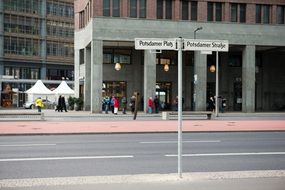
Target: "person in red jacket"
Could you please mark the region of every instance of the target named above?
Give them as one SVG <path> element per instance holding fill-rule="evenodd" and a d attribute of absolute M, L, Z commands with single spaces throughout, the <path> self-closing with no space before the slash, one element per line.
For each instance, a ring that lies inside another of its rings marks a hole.
<path fill-rule="evenodd" d="M 114 96 L 113 95 L 114 109 L 114 114 L 117 115 L 119 106 L 119 103 L 116 97 Z"/>
<path fill-rule="evenodd" d="M 149 97 L 148 102 L 148 113 L 150 113 L 151 115 L 153 108 L 154 105 L 152 97 Z"/>

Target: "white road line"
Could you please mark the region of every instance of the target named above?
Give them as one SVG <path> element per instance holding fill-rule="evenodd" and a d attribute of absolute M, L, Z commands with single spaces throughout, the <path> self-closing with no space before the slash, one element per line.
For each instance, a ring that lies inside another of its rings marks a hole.
<path fill-rule="evenodd" d="M 73 160 L 90 159 L 113 159 L 128 158 L 132 158 L 135 156 L 131 155 L 119 155 L 117 156 L 87 156 L 69 157 L 51 157 L 33 158 L 16 158 L 0 159 L 0 162 L 9 162 L 26 161 L 43 161 L 60 160 Z"/>
<path fill-rule="evenodd" d="M 151 141 L 147 142 L 139 142 L 142 144 L 174 144 L 178 142 L 176 141 Z M 183 141 L 183 143 L 218 143 L 222 141 L 218 140 L 214 140 L 200 141 L 196 140 L 198 141 Z"/>
<path fill-rule="evenodd" d="M 285 155 L 285 152 L 253 152 L 251 153 L 213 153 L 197 154 L 183 154 L 184 157 L 196 157 L 217 156 L 243 156 L 260 155 Z M 168 157 L 177 157 L 177 155 L 175 154 L 168 154 L 164 156 Z"/>
<path fill-rule="evenodd" d="M 1 145 L 0 146 L 1 147 L 23 147 L 38 146 L 56 146 L 56 144 L 3 144 Z"/>

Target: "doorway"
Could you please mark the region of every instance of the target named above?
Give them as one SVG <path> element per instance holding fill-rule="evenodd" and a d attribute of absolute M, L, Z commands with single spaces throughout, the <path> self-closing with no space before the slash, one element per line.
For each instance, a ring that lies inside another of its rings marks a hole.
<path fill-rule="evenodd" d="M 160 102 L 161 106 L 161 110 L 170 110 L 171 108 L 171 103 L 172 95 L 171 97 L 172 83 L 170 82 L 157 82 L 156 85 L 156 95 L 158 98 Z"/>
<path fill-rule="evenodd" d="M 234 100 L 233 105 L 234 111 L 241 111 L 242 109 L 242 82 L 234 82 Z"/>

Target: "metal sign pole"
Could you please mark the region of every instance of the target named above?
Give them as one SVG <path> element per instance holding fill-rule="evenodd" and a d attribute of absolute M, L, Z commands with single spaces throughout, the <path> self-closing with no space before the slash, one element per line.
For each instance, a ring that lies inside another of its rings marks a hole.
<path fill-rule="evenodd" d="M 215 105 L 215 116 L 218 117 L 219 109 L 219 101 L 218 103 L 219 99 L 218 100 L 219 93 L 219 77 L 218 79 L 219 73 L 219 62 L 218 55 L 218 51 L 216 51 L 216 90 Z"/>
<path fill-rule="evenodd" d="M 178 40 L 178 173 L 180 178 L 182 178 L 182 40 L 181 36 Z"/>

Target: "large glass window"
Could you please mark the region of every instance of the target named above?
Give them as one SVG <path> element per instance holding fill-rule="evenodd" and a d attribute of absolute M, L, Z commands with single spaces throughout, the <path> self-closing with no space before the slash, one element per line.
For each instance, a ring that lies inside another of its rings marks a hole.
<path fill-rule="evenodd" d="M 47 55 L 50 56 L 52 56 L 67 57 L 72 58 L 74 55 L 74 48 L 72 43 L 68 43 L 58 42 L 48 41 L 47 44 Z"/>
<path fill-rule="evenodd" d="M 22 12 L 32 14 L 39 14 L 40 12 L 40 2 L 37 0 L 3 0 L 4 5 L 4 9 L 7 10 L 11 11 Z"/>
<path fill-rule="evenodd" d="M 40 21 L 38 18 L 26 17 L 24 16 L 8 15 L 5 14 L 4 19 L 4 28 L 5 32 L 19 33 L 28 34 L 39 35 Z"/>
<path fill-rule="evenodd" d="M 105 48 L 103 51 L 103 63 L 106 64 L 114 64 L 118 63 L 123 64 L 131 64 L 131 57 L 132 51 L 129 49 L 119 49 Z"/>
<path fill-rule="evenodd" d="M 40 48 L 39 41 L 38 39 L 22 38 L 7 36 L 4 39 L 4 53 L 11 54 L 21 55 L 26 56 L 39 56 L 39 50 Z"/>
<path fill-rule="evenodd" d="M 52 0 L 48 0 L 47 3 L 47 13 L 48 15 L 52 15 L 64 17 L 71 17 L 71 19 L 74 15 L 74 11 L 73 4 L 71 3 L 65 2 L 61 2 Z"/>
<path fill-rule="evenodd" d="M 40 69 L 38 68 L 19 67 L 5 67 L 4 69 L 5 73 L 3 74 L 7 75 L 15 77 L 13 78 L 22 79 L 39 79 L 40 75 Z"/>

